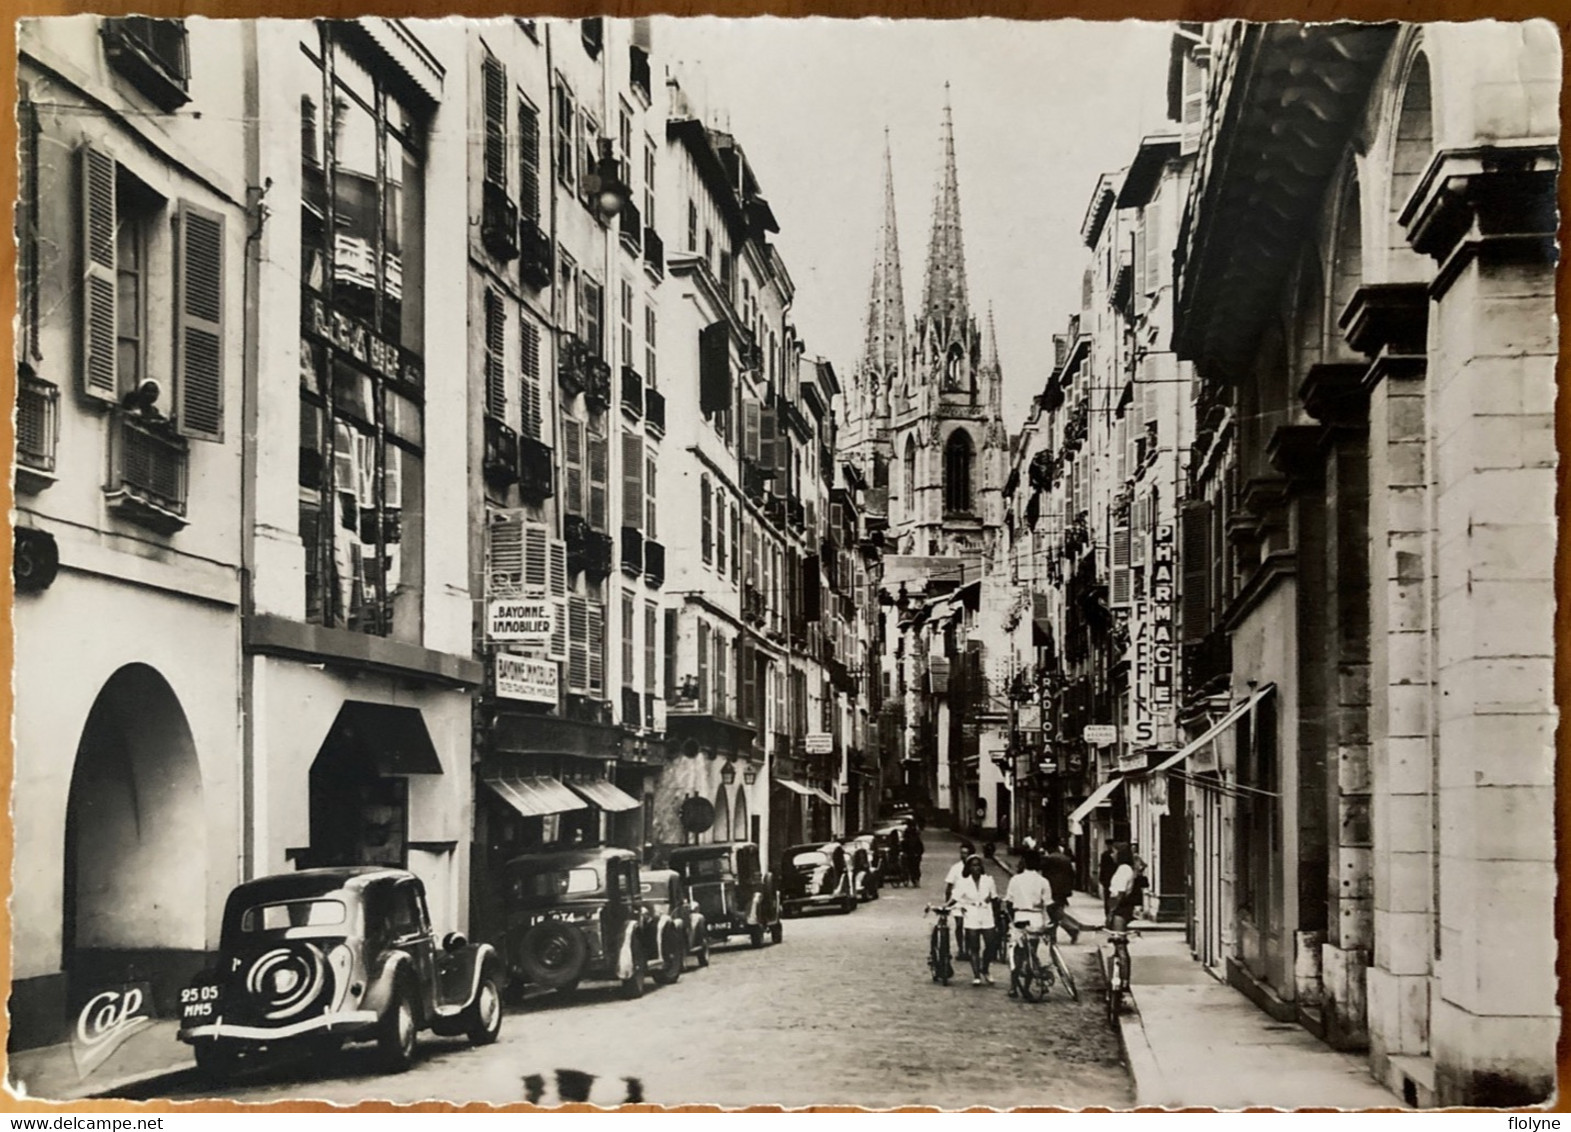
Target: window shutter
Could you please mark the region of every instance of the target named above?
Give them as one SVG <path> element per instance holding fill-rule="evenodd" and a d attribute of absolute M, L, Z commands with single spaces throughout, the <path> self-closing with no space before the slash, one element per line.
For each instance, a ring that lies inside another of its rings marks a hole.
<path fill-rule="evenodd" d="M 1132 521 L 1130 535 L 1130 565 L 1136 567 L 1143 567 L 1146 562 L 1146 547 L 1150 525 L 1150 501 L 1148 496 L 1143 493 L 1135 499 L 1132 508 Z"/>
<path fill-rule="evenodd" d="M 658 681 L 657 676 L 659 651 L 658 647 L 659 613 L 658 607 L 652 602 L 646 602 L 644 622 L 644 658 L 645 674 L 644 689 L 649 696 L 657 695 Z"/>
<path fill-rule="evenodd" d="M 755 463 L 759 462 L 760 440 L 760 427 L 761 407 L 757 400 L 748 397 L 743 403 L 743 458 Z"/>
<path fill-rule="evenodd" d="M 542 418 L 541 361 L 540 357 L 541 335 L 540 329 L 528 317 L 521 319 L 521 433 L 536 440 L 541 439 Z"/>
<path fill-rule="evenodd" d="M 485 293 L 484 304 L 485 332 L 485 402 L 487 415 L 498 421 L 506 422 L 505 353 L 505 313 L 501 294 L 488 288 Z"/>
<path fill-rule="evenodd" d="M 1144 222 L 1136 226 L 1133 237 L 1133 254 L 1134 290 L 1136 295 L 1143 295 L 1147 289 L 1146 256 L 1146 230 Z"/>
<path fill-rule="evenodd" d="M 83 316 L 82 393 L 89 398 L 111 403 L 118 401 L 116 350 L 117 321 L 116 198 L 117 161 L 103 150 L 88 145 L 81 148 L 83 273 Z"/>
<path fill-rule="evenodd" d="M 486 560 L 487 578 L 486 593 L 488 597 L 504 597 L 517 595 L 525 584 L 525 525 L 524 512 L 517 510 L 496 510 L 489 513 L 486 529 Z"/>
<path fill-rule="evenodd" d="M 566 660 L 568 656 L 568 603 L 566 543 L 558 539 L 551 539 L 549 545 L 549 588 L 553 609 L 553 628 L 549 655 L 556 660 Z"/>
<path fill-rule="evenodd" d="M 830 536 L 838 542 L 842 536 L 844 524 L 844 509 L 842 504 L 832 503 L 829 508 L 830 518 Z"/>
<path fill-rule="evenodd" d="M 1131 592 L 1130 549 L 1130 531 L 1126 520 L 1113 529 L 1111 541 L 1111 572 L 1110 605 L 1115 608 L 1126 607 L 1130 604 Z"/>
<path fill-rule="evenodd" d="M 748 722 L 755 722 L 758 716 L 757 703 L 758 691 L 756 664 L 753 647 L 745 642 L 739 642 L 741 654 L 739 661 L 740 677 L 742 696 L 742 718 Z"/>
<path fill-rule="evenodd" d="M 539 162 L 539 147 L 540 143 L 538 110 L 526 103 L 520 103 L 519 108 L 520 172 L 519 209 L 522 219 L 538 223 L 540 216 Z"/>
<path fill-rule="evenodd" d="M 644 500 L 643 483 L 644 455 L 642 438 L 636 435 L 624 435 L 622 439 L 623 483 L 624 492 L 622 526 L 641 529 L 644 525 Z"/>
<path fill-rule="evenodd" d="M 700 620 L 698 624 L 697 643 L 697 665 L 698 703 L 701 710 L 708 710 L 710 690 L 709 677 L 709 646 L 710 630 L 707 622 Z"/>
<path fill-rule="evenodd" d="M 1183 61 L 1183 94 L 1181 126 L 1181 154 L 1188 155 L 1198 151 L 1204 109 L 1204 75 L 1191 48 Z"/>
<path fill-rule="evenodd" d="M 644 534 L 647 539 L 657 539 L 659 534 L 657 522 L 657 464 L 653 456 L 646 459 L 645 473 L 646 527 Z"/>
<path fill-rule="evenodd" d="M 712 508 L 712 491 L 709 477 L 705 475 L 700 480 L 701 508 L 701 553 L 703 561 L 707 564 L 712 561 L 714 546 Z"/>
<path fill-rule="evenodd" d="M 547 530 L 542 524 L 526 524 L 523 533 L 523 584 L 527 589 L 544 594 L 549 590 L 550 550 L 550 538 Z"/>
<path fill-rule="evenodd" d="M 189 438 L 217 442 L 223 441 L 224 409 L 223 364 L 223 262 L 224 218 L 220 214 L 182 201 L 179 206 L 176 228 L 176 281 L 175 414 L 180 434 Z"/>
<path fill-rule="evenodd" d="M 776 447 L 779 439 L 778 414 L 774 407 L 767 407 L 760 410 L 759 461 L 761 469 L 766 472 L 773 472 L 777 467 Z"/>
<path fill-rule="evenodd" d="M 822 595 L 819 559 L 817 555 L 804 558 L 802 569 L 802 601 L 803 617 L 810 622 L 817 622 L 821 617 Z"/>
<path fill-rule="evenodd" d="M 585 598 L 575 595 L 567 598 L 569 629 L 568 683 L 570 692 L 582 694 L 588 691 L 590 682 L 589 651 L 589 604 Z"/>
<path fill-rule="evenodd" d="M 1145 273 L 1145 292 L 1155 292 L 1163 286 L 1161 268 L 1161 255 L 1163 244 L 1161 230 L 1160 201 L 1154 199 L 1145 206 L 1142 230 L 1144 235 Z"/>
<path fill-rule="evenodd" d="M 506 70 L 498 61 L 488 55 L 482 62 L 484 130 L 484 175 L 487 182 L 506 189 Z"/>
<path fill-rule="evenodd" d="M 563 503 L 568 514 L 584 515 L 584 427 L 582 423 L 565 416 L 562 420 L 563 455 L 566 483 L 566 497 Z"/>
<path fill-rule="evenodd" d="M 1181 514 L 1182 624 L 1184 641 L 1199 641 L 1209 633 L 1211 626 L 1211 604 L 1210 583 L 1212 568 L 1211 529 L 1212 519 L 1210 502 L 1203 500 L 1185 502 Z"/>
<path fill-rule="evenodd" d="M 588 521 L 591 527 L 602 532 L 607 531 L 608 519 L 608 438 L 591 434 L 587 437 L 588 457 Z"/>
<path fill-rule="evenodd" d="M 739 505 L 733 503 L 730 508 L 730 529 L 732 553 L 731 574 L 733 582 L 738 581 L 740 577 L 742 555 L 741 550 L 741 511 Z"/>
<path fill-rule="evenodd" d="M 726 322 L 718 321 L 703 328 L 700 332 L 700 410 L 707 416 L 728 410 L 731 404 L 731 386 L 729 350 L 729 328 Z"/>

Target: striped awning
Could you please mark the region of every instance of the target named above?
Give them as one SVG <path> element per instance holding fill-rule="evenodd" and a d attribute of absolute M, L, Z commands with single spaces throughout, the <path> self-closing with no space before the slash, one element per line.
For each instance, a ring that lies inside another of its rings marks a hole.
<path fill-rule="evenodd" d="M 483 778 L 486 785 L 521 815 L 527 817 L 539 817 L 587 808 L 589 804 L 555 778 L 541 776 L 535 777 L 494 775 Z"/>
<path fill-rule="evenodd" d="M 606 812 L 621 812 L 640 808 L 642 804 L 639 800 L 623 791 L 612 783 L 604 779 L 593 779 L 584 781 L 573 781 L 568 784 L 571 789 L 593 805 Z"/>

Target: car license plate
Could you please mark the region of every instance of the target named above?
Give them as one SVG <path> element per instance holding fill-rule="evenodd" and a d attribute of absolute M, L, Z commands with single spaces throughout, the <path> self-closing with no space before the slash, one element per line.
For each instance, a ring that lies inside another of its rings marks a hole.
<path fill-rule="evenodd" d="M 207 1020 L 215 1015 L 220 994 L 220 989 L 217 983 L 196 983 L 182 990 L 180 1000 L 182 1021 L 192 1022 Z"/>

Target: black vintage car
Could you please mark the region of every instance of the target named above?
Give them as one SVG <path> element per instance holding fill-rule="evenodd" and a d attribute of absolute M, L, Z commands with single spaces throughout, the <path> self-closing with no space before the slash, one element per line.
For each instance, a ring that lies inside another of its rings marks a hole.
<path fill-rule="evenodd" d="M 754 947 L 762 947 L 766 938 L 777 944 L 783 939 L 780 906 L 773 877 L 762 871 L 759 846 L 749 841 L 675 847 L 668 851 L 669 867 L 681 874 L 706 923 L 709 940 L 723 941 L 734 935 L 746 935 Z"/>
<path fill-rule="evenodd" d="M 855 858 L 838 841 L 807 843 L 789 848 L 783 854 L 780 871 L 782 880 L 781 903 L 786 914 L 796 914 L 810 907 L 831 907 L 848 914 L 859 905 L 852 865 Z"/>
<path fill-rule="evenodd" d="M 646 869 L 641 871 L 642 890 L 647 910 L 654 919 L 663 940 L 662 951 L 695 955 L 698 967 L 709 966 L 709 943 L 705 917 L 692 901 L 680 873 L 670 869 Z"/>
<path fill-rule="evenodd" d="M 505 960 L 510 998 L 519 998 L 528 986 L 570 991 L 584 979 L 617 980 L 628 997 L 642 997 L 647 975 L 664 984 L 680 978 L 685 953 L 646 908 L 637 857 L 630 851 L 612 848 L 580 848 L 528 854 L 511 860 L 503 871 L 505 915 Z"/>
<path fill-rule="evenodd" d="M 877 899 L 884 880 L 884 858 L 880 854 L 874 834 L 863 833 L 849 839 L 845 843 L 849 866 L 852 872 L 853 888 L 859 899 L 865 901 Z"/>
<path fill-rule="evenodd" d="M 503 970 L 499 954 L 487 944 L 472 945 L 459 933 L 449 933 L 439 946 L 433 935 L 422 880 L 403 870 L 375 867 L 313 869 L 256 879 L 232 890 L 224 910 L 217 965 L 195 977 L 181 993 L 180 1040 L 192 1045 L 199 1069 L 222 1076 L 275 1052 L 293 1050 L 314 1053 L 334 1050 L 346 1040 L 376 1039 L 387 1068 L 399 1072 L 411 1063 L 418 1029 L 445 1035 L 465 1034 L 476 1044 L 494 1043 L 500 1031 Z"/>

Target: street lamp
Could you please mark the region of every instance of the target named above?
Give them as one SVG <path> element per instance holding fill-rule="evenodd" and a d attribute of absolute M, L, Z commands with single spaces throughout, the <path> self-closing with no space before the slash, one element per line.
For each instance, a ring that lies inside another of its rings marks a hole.
<path fill-rule="evenodd" d="M 757 777 L 757 768 L 751 763 L 745 764 L 743 775 L 744 785 L 751 786 L 755 784 Z"/>
<path fill-rule="evenodd" d="M 736 777 L 736 771 L 734 763 L 728 759 L 721 770 L 721 780 L 724 785 L 729 786 L 734 784 Z"/>

